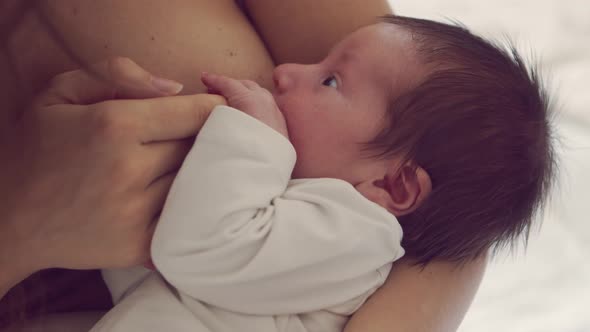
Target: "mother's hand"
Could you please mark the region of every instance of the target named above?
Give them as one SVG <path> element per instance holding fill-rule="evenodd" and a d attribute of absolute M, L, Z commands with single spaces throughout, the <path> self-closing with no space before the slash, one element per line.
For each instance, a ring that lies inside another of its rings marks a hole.
<path fill-rule="evenodd" d="M 214 95 L 170 96 L 177 93 L 181 86 L 170 81 L 155 78 L 129 59 L 117 58 L 93 66 L 94 76 L 81 69 L 58 75 L 11 129 L 0 139 L 0 267 L 5 271 L 21 272 L 22 278 L 40 269 L 54 267 L 84 269 L 128 266 L 145 262 L 154 225 L 153 221 L 159 213 L 174 176 L 192 143 L 192 138 L 202 126 L 213 106 L 226 102 L 222 97 Z"/>

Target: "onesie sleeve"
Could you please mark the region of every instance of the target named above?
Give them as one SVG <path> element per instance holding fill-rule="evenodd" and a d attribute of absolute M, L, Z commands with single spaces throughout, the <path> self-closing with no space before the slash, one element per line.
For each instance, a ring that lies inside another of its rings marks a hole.
<path fill-rule="evenodd" d="M 338 305 L 364 294 L 371 288 L 384 282 L 383 267 L 402 256 L 401 229 L 394 217 L 381 207 L 365 199 L 348 182 L 332 179 L 318 179 L 288 183 L 295 160 L 295 152 L 289 141 L 266 125 L 237 110 L 224 106 L 215 109 L 199 134 L 173 185 L 152 241 L 152 259 L 163 277 L 184 295 L 225 309 L 248 314 L 274 315 L 314 311 Z"/>
<path fill-rule="evenodd" d="M 153 271 L 140 266 L 133 266 L 135 267 L 112 269 L 105 269 L 101 270 L 102 277 L 110 293 L 113 303 L 116 304 L 120 302 L 125 296 L 129 294 L 141 284 Z"/>

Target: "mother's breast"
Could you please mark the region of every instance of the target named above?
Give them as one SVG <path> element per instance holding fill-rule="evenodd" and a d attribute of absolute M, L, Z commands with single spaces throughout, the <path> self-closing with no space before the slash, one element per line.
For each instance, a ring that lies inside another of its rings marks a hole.
<path fill-rule="evenodd" d="M 32 92 L 38 90 L 55 74 L 78 67 L 52 36 L 43 22 L 45 16 L 53 24 L 71 50 L 86 62 L 91 63 L 115 55 L 129 57 L 153 73 L 180 81 L 185 85 L 184 93 L 204 92 L 204 88 L 200 82 L 200 71 L 218 72 L 241 78 L 253 79 L 268 87 L 272 85 L 271 73 L 273 65 L 261 39 L 233 0 L 173 0 L 169 1 L 121 0 L 84 1 L 76 0 L 48 0 L 39 2 L 41 7 L 28 12 L 14 29 L 7 42 L 9 60 L 0 63 L 0 71 L 9 73 L 11 64 L 19 78 L 20 88 Z M 15 84 L 14 78 L 0 78 L 0 88 Z M 0 95 L 4 104 L 10 96 Z"/>

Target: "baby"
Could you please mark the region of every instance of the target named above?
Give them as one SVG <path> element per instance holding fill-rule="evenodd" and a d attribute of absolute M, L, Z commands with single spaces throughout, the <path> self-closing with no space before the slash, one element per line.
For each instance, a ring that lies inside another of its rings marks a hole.
<path fill-rule="evenodd" d="M 405 253 L 421 265 L 436 259 L 466 261 L 499 246 L 512 243 L 518 235 L 528 232 L 533 216 L 544 201 L 554 173 L 547 100 L 534 71 L 529 71 L 514 49 L 510 54 L 459 27 L 418 19 L 388 16 L 380 23 L 360 29 L 343 39 L 321 63 L 307 65 L 287 64 L 276 67 L 274 95 L 254 83 L 206 73 L 201 78 L 210 91 L 225 96 L 229 106 L 216 107 L 201 130 L 172 187 L 152 242 L 152 257 L 158 273 L 140 268 L 102 272 L 117 305 L 91 331 L 341 331 L 348 317 L 385 281 L 393 262 Z"/>

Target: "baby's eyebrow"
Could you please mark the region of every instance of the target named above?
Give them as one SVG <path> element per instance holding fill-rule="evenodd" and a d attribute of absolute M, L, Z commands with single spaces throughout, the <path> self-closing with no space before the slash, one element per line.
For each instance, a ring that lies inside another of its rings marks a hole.
<path fill-rule="evenodd" d="M 351 51 L 343 51 L 341 55 L 338 60 L 338 62 L 344 63 L 355 62 L 359 61 L 359 59 L 358 55 Z"/>

